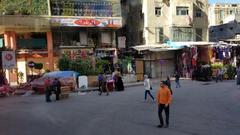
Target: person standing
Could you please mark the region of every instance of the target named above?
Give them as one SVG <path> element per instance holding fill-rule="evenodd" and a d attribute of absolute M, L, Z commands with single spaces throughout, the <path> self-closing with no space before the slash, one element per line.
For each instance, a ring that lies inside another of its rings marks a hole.
<path fill-rule="evenodd" d="M 109 92 L 107 84 L 107 78 L 105 74 L 103 74 L 103 76 L 100 89 L 99 93 L 100 91 L 99 95 L 100 95 L 104 92 L 108 93 L 106 94 L 108 97 L 109 93 Z"/>
<path fill-rule="evenodd" d="M 44 81 L 45 88 L 45 92 L 46 102 L 51 102 L 50 95 L 51 97 L 51 89 L 50 78 L 46 78 Z"/>
<path fill-rule="evenodd" d="M 101 91 L 101 87 L 103 78 L 103 73 L 100 73 L 98 76 L 98 87 L 99 93 Z"/>
<path fill-rule="evenodd" d="M 164 128 L 168 128 L 169 124 L 169 115 L 170 111 L 169 107 L 172 99 L 172 95 L 167 85 L 166 86 L 166 82 L 162 81 L 160 85 L 160 89 L 158 91 L 157 95 L 158 111 L 158 115 L 160 123 L 161 124 L 157 126 L 160 128 L 162 128 L 164 125 Z M 162 116 L 162 112 L 164 109 L 166 117 L 165 122 L 165 127 L 164 124 L 163 118 Z"/>
<path fill-rule="evenodd" d="M 56 95 L 56 100 L 57 100 L 61 99 L 59 97 L 61 93 L 61 83 L 58 78 L 55 78 L 53 82 L 53 88 Z"/>
<path fill-rule="evenodd" d="M 180 76 L 178 72 L 176 72 L 175 76 L 176 88 L 180 88 L 181 87 L 180 82 Z"/>
<path fill-rule="evenodd" d="M 221 73 L 220 68 L 217 68 L 216 71 L 216 76 L 215 80 L 217 84 L 218 80 L 220 80 L 220 71 Z"/>
<path fill-rule="evenodd" d="M 151 93 L 150 90 L 152 89 L 151 82 L 151 81 L 147 75 L 144 75 L 144 81 L 145 95 L 145 102 L 147 99 L 147 95 L 149 95 L 152 99 L 153 101 L 154 99 L 154 98 Z"/>

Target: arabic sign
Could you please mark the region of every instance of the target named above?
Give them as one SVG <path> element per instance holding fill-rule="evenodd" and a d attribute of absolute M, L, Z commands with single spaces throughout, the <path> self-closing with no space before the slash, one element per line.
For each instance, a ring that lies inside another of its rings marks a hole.
<path fill-rule="evenodd" d="M 3 40 L 4 39 L 0 38 L 0 48 L 4 47 L 3 46 Z"/>
<path fill-rule="evenodd" d="M 2 54 L 2 68 L 5 69 L 12 69 L 16 67 L 16 63 L 15 52 L 13 51 L 3 51 Z"/>
<path fill-rule="evenodd" d="M 50 21 L 52 26 L 67 26 L 84 27 L 115 27 L 119 28 L 117 27 L 122 27 L 122 19 L 119 18 L 119 19 L 97 18 L 52 18 Z"/>

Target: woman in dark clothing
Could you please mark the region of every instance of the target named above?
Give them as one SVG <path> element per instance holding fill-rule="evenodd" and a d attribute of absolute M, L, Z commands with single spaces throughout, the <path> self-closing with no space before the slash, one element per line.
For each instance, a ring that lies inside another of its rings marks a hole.
<path fill-rule="evenodd" d="M 121 76 L 117 76 L 116 85 L 117 91 L 123 91 L 124 89 L 123 80 L 122 82 L 122 77 Z"/>
<path fill-rule="evenodd" d="M 167 80 L 165 82 L 169 89 L 172 95 L 171 83 L 170 78 L 171 77 L 167 76 Z"/>

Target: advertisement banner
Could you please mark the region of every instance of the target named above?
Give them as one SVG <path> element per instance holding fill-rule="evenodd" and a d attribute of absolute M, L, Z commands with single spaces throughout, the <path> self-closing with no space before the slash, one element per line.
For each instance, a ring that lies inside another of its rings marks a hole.
<path fill-rule="evenodd" d="M 16 61 L 15 52 L 13 51 L 3 51 L 2 54 L 2 68 L 5 69 L 12 69 L 16 67 Z"/>
<path fill-rule="evenodd" d="M 112 28 L 116 27 L 117 28 L 122 27 L 122 19 L 118 18 L 120 19 L 116 19 L 100 18 L 52 18 L 50 21 L 52 26 L 67 26 L 84 27 L 111 27 L 109 28 L 114 27 Z"/>

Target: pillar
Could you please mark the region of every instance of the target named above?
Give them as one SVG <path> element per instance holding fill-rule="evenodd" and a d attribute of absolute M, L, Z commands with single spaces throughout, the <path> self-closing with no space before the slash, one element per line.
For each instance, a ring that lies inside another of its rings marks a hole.
<path fill-rule="evenodd" d="M 54 62 L 53 47 L 53 43 L 52 32 L 48 32 L 46 33 L 47 37 L 47 43 L 48 57 L 48 67 L 50 71 L 53 71 L 54 69 Z"/>
<path fill-rule="evenodd" d="M 11 49 L 16 50 L 17 49 L 16 44 L 16 32 L 10 32 L 10 41 Z"/>
<path fill-rule="evenodd" d="M 6 48 L 10 48 L 11 47 L 10 36 L 10 32 L 5 32 L 4 35 L 4 45 Z"/>

